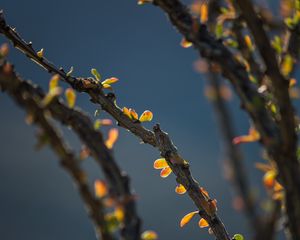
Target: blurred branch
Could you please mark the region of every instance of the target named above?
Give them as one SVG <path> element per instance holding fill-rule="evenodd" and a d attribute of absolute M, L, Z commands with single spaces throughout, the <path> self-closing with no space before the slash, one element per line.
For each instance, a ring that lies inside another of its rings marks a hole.
<path fill-rule="evenodd" d="M 145 128 L 139 123 L 128 118 L 116 104 L 116 96 L 112 93 L 104 94 L 102 87 L 94 78 L 75 78 L 66 74 L 63 69 L 59 69 L 45 58 L 43 57 L 39 57 L 30 44 L 27 44 L 14 30 L 6 24 L 3 14 L 2 12 L 0 15 L 0 32 L 13 42 L 14 46 L 23 52 L 28 57 L 43 67 L 49 72 L 59 74 L 61 78 L 72 86 L 76 91 L 88 93 L 91 98 L 91 101 L 101 105 L 102 109 L 109 113 L 113 118 L 117 120 L 119 125 L 125 128 L 143 140 L 142 141 L 158 148 L 161 152 L 161 156 L 165 157 L 177 178 L 177 182 L 183 185 L 199 210 L 199 214 L 205 219 L 206 219 L 215 235 L 218 240 L 229 240 L 230 238 L 223 224 L 215 212 L 210 212 L 208 208 L 211 204 L 209 199 L 199 190 L 200 188 L 199 184 L 194 180 L 188 166 L 183 159 L 177 152 L 176 148 L 171 141 L 166 133 L 160 130 L 159 126 L 155 126 L 154 129 L 155 134 L 151 131 Z"/>
<path fill-rule="evenodd" d="M 70 126 L 88 148 L 91 154 L 102 169 L 105 177 L 109 184 L 110 189 L 110 193 L 118 202 L 122 206 L 125 215 L 124 220 L 124 225 L 121 231 L 121 236 L 127 240 L 132 239 L 136 240 L 140 238 L 141 228 L 141 221 L 136 212 L 135 199 L 134 195 L 131 193 L 129 176 L 122 172 L 114 159 L 110 150 L 106 147 L 101 133 L 95 130 L 91 121 L 86 115 L 78 110 L 72 109 L 68 107 L 58 99 L 55 99 L 44 108 L 52 114 L 50 115 L 63 124 Z M 33 99 L 39 103 L 45 96 L 41 88 L 34 86 L 29 82 L 24 81 L 13 72 L 11 74 L 11 78 L 10 82 L 1 80 L 3 73 L 0 71 L 0 87 L 5 90 L 11 87 L 7 84 L 14 85 L 14 89 L 18 89 L 19 93 Z"/>
<path fill-rule="evenodd" d="M 260 227 L 259 222 L 260 221 L 251 192 L 249 182 L 243 161 L 241 153 L 236 145 L 233 144 L 232 141 L 235 136 L 233 128 L 232 120 L 228 109 L 222 95 L 220 83 L 221 81 L 220 77 L 210 69 L 208 76 L 209 84 L 212 88 L 213 92 L 213 97 L 212 101 L 219 125 L 220 132 L 222 133 L 223 140 L 223 144 L 225 148 L 226 155 L 228 158 L 230 166 L 230 179 L 233 183 L 242 199 L 246 214 L 254 231 L 252 232 L 258 232 L 258 228 Z"/>
<path fill-rule="evenodd" d="M 279 109 L 280 117 L 278 122 L 280 137 L 280 143 L 274 148 L 271 156 L 275 161 L 278 167 L 279 176 L 283 183 L 286 193 L 286 206 L 289 219 L 289 228 L 292 235 L 293 239 L 300 239 L 300 187 L 300 166 L 296 156 L 297 146 L 297 137 L 295 129 L 295 120 L 294 109 L 291 102 L 288 89 L 289 83 L 283 76 L 280 71 L 275 52 L 271 46 L 267 35 L 263 28 L 261 21 L 257 16 L 252 3 L 248 0 L 236 0 L 237 5 L 238 5 L 247 24 L 255 40 L 257 46 L 266 66 L 266 75 L 272 80 L 274 95 L 276 99 L 276 103 Z"/>
<path fill-rule="evenodd" d="M 6 70 L 13 67 L 11 64 L 5 63 L 0 65 L 0 86 L 7 91 L 10 96 L 33 117 L 33 122 L 39 126 L 47 137 L 47 139 L 51 147 L 60 159 L 62 167 L 69 173 L 76 185 L 82 199 L 86 206 L 88 214 L 94 223 L 97 235 L 104 240 L 112 240 L 113 238 L 107 227 L 104 214 L 104 207 L 101 202 L 95 198 L 89 188 L 87 181 L 85 172 L 80 168 L 79 161 L 69 149 L 58 132 L 51 123 L 46 111 L 40 107 L 39 103 L 31 96 L 29 92 L 21 91 L 25 89 L 20 88 L 21 83 L 12 71 Z"/>

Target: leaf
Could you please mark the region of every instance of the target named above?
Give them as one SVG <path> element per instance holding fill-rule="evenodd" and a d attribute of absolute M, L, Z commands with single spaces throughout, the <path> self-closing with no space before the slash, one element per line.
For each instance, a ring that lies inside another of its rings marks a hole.
<path fill-rule="evenodd" d="M 106 196 L 108 192 L 107 184 L 102 180 L 96 180 L 94 183 L 95 195 L 100 198 L 102 198 Z"/>
<path fill-rule="evenodd" d="M 4 58 L 4 57 L 8 56 L 9 52 L 9 45 L 6 43 L 5 43 L 1 45 L 0 48 L 0 58 Z"/>
<path fill-rule="evenodd" d="M 249 35 L 246 35 L 244 38 L 246 45 L 250 51 L 253 51 L 254 50 L 254 46 L 251 39 Z"/>
<path fill-rule="evenodd" d="M 277 172 L 276 171 L 272 169 L 272 170 L 266 172 L 263 178 L 263 182 L 265 187 L 269 189 L 273 188 L 274 186 L 277 174 Z"/>
<path fill-rule="evenodd" d="M 62 93 L 62 88 L 58 87 L 55 88 L 48 92 L 48 93 L 43 99 L 41 103 L 42 106 L 45 107 L 49 104 L 57 97 Z"/>
<path fill-rule="evenodd" d="M 293 57 L 289 54 L 287 54 L 283 59 L 283 64 L 282 62 L 281 70 L 282 74 L 286 77 L 290 74 L 293 68 Z"/>
<path fill-rule="evenodd" d="M 185 39 L 186 38 L 183 38 L 180 44 L 183 48 L 188 48 L 192 46 L 193 44 Z"/>
<path fill-rule="evenodd" d="M 53 90 L 54 88 L 58 87 L 58 84 L 60 77 L 58 74 L 55 74 L 55 76 L 54 74 L 50 80 L 49 85 L 49 91 Z"/>
<path fill-rule="evenodd" d="M 204 24 L 207 22 L 208 18 L 208 4 L 205 2 L 201 4 L 200 9 L 200 21 L 203 25 Z"/>
<path fill-rule="evenodd" d="M 153 117 L 153 113 L 151 111 L 147 110 L 143 112 L 139 119 L 140 122 L 151 121 Z"/>
<path fill-rule="evenodd" d="M 193 211 L 195 212 L 191 212 L 187 214 L 181 219 L 180 223 L 180 227 L 183 227 L 184 226 L 191 221 L 191 220 L 195 215 L 199 213 L 199 211 Z"/>
<path fill-rule="evenodd" d="M 204 228 L 209 226 L 208 222 L 203 218 L 201 218 L 198 223 L 198 224 L 200 228 Z"/>
<path fill-rule="evenodd" d="M 271 165 L 266 164 L 262 163 L 255 163 L 255 167 L 260 170 L 264 172 L 268 172 L 268 171 L 273 169 Z"/>
<path fill-rule="evenodd" d="M 44 49 L 42 48 L 41 50 L 37 52 L 37 56 L 40 58 L 43 58 L 44 54 Z"/>
<path fill-rule="evenodd" d="M 130 111 L 127 107 L 123 107 L 122 112 L 123 110 L 123 113 L 131 119 L 132 119 L 130 112 Z"/>
<path fill-rule="evenodd" d="M 71 74 L 72 74 L 74 70 L 73 66 L 72 65 L 70 69 L 66 74 L 67 77 L 71 76 Z"/>
<path fill-rule="evenodd" d="M 249 130 L 249 131 L 248 135 L 247 135 L 236 137 L 233 139 L 233 144 L 237 144 L 250 142 L 254 142 L 259 140 L 260 139 L 260 135 L 258 131 L 253 127 L 252 126 Z"/>
<path fill-rule="evenodd" d="M 99 72 L 98 73 L 97 69 L 93 68 L 91 69 L 91 73 L 96 79 L 96 80 L 100 81 L 101 80 L 101 76 Z"/>
<path fill-rule="evenodd" d="M 207 191 L 207 190 L 202 187 L 200 187 L 199 191 L 204 195 L 206 199 L 210 199 L 209 195 Z"/>
<path fill-rule="evenodd" d="M 295 78 L 291 78 L 289 81 L 289 87 L 293 87 L 297 84 L 297 80 Z"/>
<path fill-rule="evenodd" d="M 72 108 L 75 106 L 76 100 L 76 95 L 75 91 L 71 88 L 67 88 L 65 92 L 65 96 L 69 107 Z"/>
<path fill-rule="evenodd" d="M 110 77 L 112 78 L 109 78 L 105 80 L 100 84 L 104 85 L 106 84 L 110 85 L 117 82 L 119 79 L 114 77 Z"/>
<path fill-rule="evenodd" d="M 144 240 L 154 240 L 158 239 L 158 236 L 156 232 L 151 230 L 146 230 L 148 231 L 143 232 L 141 236 L 141 239 Z"/>
<path fill-rule="evenodd" d="M 156 160 L 155 159 L 153 166 L 155 169 L 162 169 L 169 166 L 168 165 L 168 164 L 166 160 L 164 159 L 166 158 L 161 158 Z"/>
<path fill-rule="evenodd" d="M 117 128 L 113 128 L 111 129 L 110 129 L 108 134 L 108 138 L 105 143 L 105 144 L 108 149 L 112 149 L 113 147 L 113 146 L 118 138 L 118 130 Z"/>
<path fill-rule="evenodd" d="M 100 128 L 102 126 L 108 126 L 112 125 L 112 120 L 108 119 L 97 119 L 96 121 L 95 119 L 94 125 L 94 129 L 96 130 Z"/>
<path fill-rule="evenodd" d="M 124 220 L 124 214 L 125 216 L 124 209 L 122 207 L 118 206 L 115 208 L 115 209 L 114 213 L 118 221 L 121 222 Z"/>
<path fill-rule="evenodd" d="M 168 167 L 163 168 L 160 173 L 160 175 L 162 178 L 166 178 L 167 177 L 172 173 L 172 169 L 168 166 Z"/>
<path fill-rule="evenodd" d="M 182 184 L 178 184 L 180 185 L 176 186 L 175 191 L 176 193 L 181 195 L 185 193 L 186 193 L 186 189 L 185 188 Z"/>
<path fill-rule="evenodd" d="M 111 85 L 107 84 L 103 84 L 102 86 L 104 89 L 108 89 L 112 90 L 112 89 Z"/>
<path fill-rule="evenodd" d="M 135 111 L 135 110 L 130 108 L 129 110 L 131 118 L 134 120 L 138 120 L 138 115 Z"/>
<path fill-rule="evenodd" d="M 233 237 L 233 240 L 244 240 L 244 239 L 243 235 L 239 234 L 235 234 Z"/>

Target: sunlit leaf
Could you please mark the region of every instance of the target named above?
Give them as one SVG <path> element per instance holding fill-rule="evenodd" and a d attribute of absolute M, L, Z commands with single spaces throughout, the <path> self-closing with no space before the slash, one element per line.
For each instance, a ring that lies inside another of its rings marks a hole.
<path fill-rule="evenodd" d="M 91 69 L 91 73 L 95 78 L 96 80 L 100 81 L 101 80 L 101 76 L 99 72 L 98 73 L 97 69 L 93 68 Z"/>
<path fill-rule="evenodd" d="M 209 13 L 208 8 L 208 4 L 205 2 L 201 4 L 200 11 L 200 20 L 202 24 L 205 24 L 207 22 L 208 18 L 208 11 Z"/>
<path fill-rule="evenodd" d="M 102 84 L 103 85 L 107 84 L 110 85 L 117 82 L 119 79 L 114 77 L 110 77 L 112 78 L 109 78 L 103 81 Z"/>
<path fill-rule="evenodd" d="M 100 128 L 102 126 L 108 126 L 112 125 L 112 120 L 108 119 L 97 119 L 96 121 L 95 119 L 94 125 L 94 129 L 96 130 Z"/>
<path fill-rule="evenodd" d="M 122 112 L 123 110 L 123 113 L 131 119 L 132 119 L 129 109 L 127 107 L 123 107 Z"/>
<path fill-rule="evenodd" d="M 49 85 L 49 91 L 53 90 L 54 88 L 58 87 L 58 84 L 60 77 L 58 74 L 55 74 L 55 76 L 54 74 L 50 80 Z"/>
<path fill-rule="evenodd" d="M 198 224 L 200 228 L 204 228 L 209 226 L 208 222 L 203 218 L 201 218 L 198 223 Z"/>
<path fill-rule="evenodd" d="M 172 169 L 168 166 L 168 167 L 163 168 L 160 173 L 160 175 L 162 178 L 166 178 L 167 177 L 172 173 Z"/>
<path fill-rule="evenodd" d="M 51 103 L 52 101 L 62 93 L 62 88 L 58 87 L 55 88 L 48 92 L 48 93 L 43 99 L 41 103 L 42 106 L 44 107 Z"/>
<path fill-rule="evenodd" d="M 269 170 L 271 171 L 267 171 L 264 176 L 263 179 L 264 186 L 267 188 L 269 188 L 269 189 L 274 187 L 275 182 L 277 174 L 278 173 L 274 170 Z"/>
<path fill-rule="evenodd" d="M 158 239 L 158 236 L 156 232 L 151 230 L 146 230 L 148 231 L 143 232 L 141 236 L 141 239 L 144 240 L 154 240 Z"/>
<path fill-rule="evenodd" d="M 297 84 L 297 80 L 295 78 L 291 78 L 289 82 L 289 87 L 293 87 Z"/>
<path fill-rule="evenodd" d="M 153 113 L 151 111 L 147 110 L 143 112 L 139 119 L 140 122 L 151 121 L 153 117 Z"/>
<path fill-rule="evenodd" d="M 239 234 L 235 234 L 233 237 L 233 240 L 244 240 L 244 239 L 243 235 Z"/>
<path fill-rule="evenodd" d="M 100 180 L 96 180 L 94 183 L 95 195 L 100 198 L 105 197 L 107 195 L 108 191 L 107 185 L 104 181 Z"/>
<path fill-rule="evenodd" d="M 191 212 L 186 215 L 181 219 L 180 223 L 180 227 L 183 227 L 184 226 L 191 221 L 192 218 L 197 214 L 198 214 L 199 211 L 193 211 L 195 212 Z"/>
<path fill-rule="evenodd" d="M 176 193 L 181 195 L 185 193 L 186 191 L 185 187 L 181 184 L 180 183 L 177 187 L 176 185 L 175 191 Z"/>
<path fill-rule="evenodd" d="M 152 0 L 138 0 L 137 4 L 139 5 L 143 5 L 147 3 L 151 3 L 154 1 Z"/>
<path fill-rule="evenodd" d="M 72 74 L 74 70 L 73 66 L 72 65 L 70 69 L 66 74 L 67 77 L 71 76 L 71 74 Z"/>
<path fill-rule="evenodd" d="M 161 158 L 156 160 L 155 159 L 153 166 L 155 169 L 162 169 L 169 166 L 168 165 L 168 164 L 166 160 L 164 159 L 166 158 Z"/>
<path fill-rule="evenodd" d="M 244 38 L 246 45 L 250 51 L 253 51 L 254 49 L 254 47 L 251 39 L 249 35 L 246 35 Z"/>
<path fill-rule="evenodd" d="M 233 144 L 237 144 L 249 142 L 254 142 L 259 140 L 260 139 L 260 135 L 258 131 L 254 128 L 252 126 L 249 130 L 249 131 L 248 135 L 247 135 L 236 137 L 233 139 Z"/>
<path fill-rule="evenodd" d="M 118 220 L 118 221 L 122 222 L 124 219 L 124 210 L 121 206 L 117 206 L 115 209 L 115 212 L 114 213 L 116 217 Z"/>
<path fill-rule="evenodd" d="M 65 96 L 69 107 L 72 108 L 75 106 L 76 100 L 76 95 L 75 91 L 71 88 L 67 88 L 65 92 Z"/>
<path fill-rule="evenodd" d="M 44 55 L 44 49 L 42 48 L 41 50 L 37 52 L 37 56 L 40 58 L 42 58 Z"/>
<path fill-rule="evenodd" d="M 185 39 L 186 38 L 183 38 L 180 44 L 183 48 L 188 48 L 192 46 L 193 44 Z"/>
<path fill-rule="evenodd" d="M 138 115 L 135 111 L 135 110 L 130 108 L 129 110 L 131 118 L 134 120 L 138 120 Z"/>
<path fill-rule="evenodd" d="M 108 138 L 105 143 L 105 144 L 108 149 L 112 149 L 113 147 L 113 146 L 118 138 L 118 130 L 117 128 L 113 128 L 111 129 L 110 129 L 108 134 Z"/>
<path fill-rule="evenodd" d="M 281 71 L 283 75 L 287 77 L 291 72 L 293 68 L 293 57 L 289 54 L 288 54 L 284 56 L 283 61 L 281 68 Z"/>

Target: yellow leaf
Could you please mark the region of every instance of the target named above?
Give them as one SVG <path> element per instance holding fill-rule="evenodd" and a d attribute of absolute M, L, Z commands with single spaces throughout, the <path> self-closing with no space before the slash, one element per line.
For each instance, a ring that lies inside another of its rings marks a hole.
<path fill-rule="evenodd" d="M 143 112 L 139 119 L 140 122 L 151 121 L 153 117 L 153 113 L 151 111 L 147 110 Z"/>
<path fill-rule="evenodd" d="M 71 88 L 67 88 L 65 92 L 65 96 L 69 107 L 72 108 L 75 106 L 76 99 L 76 95 L 75 91 Z"/>
<path fill-rule="evenodd" d="M 45 107 L 52 102 L 53 98 L 54 99 L 62 93 L 62 88 L 58 87 L 54 88 L 50 91 L 48 93 L 43 99 L 41 103 L 42 106 Z"/>
<path fill-rule="evenodd" d="M 146 230 L 148 231 L 143 232 L 141 236 L 141 239 L 144 240 L 154 240 L 158 239 L 158 236 L 156 232 L 151 230 Z"/>
<path fill-rule="evenodd" d="M 160 173 L 160 175 L 162 178 L 166 178 L 167 177 L 172 173 L 172 169 L 168 166 L 168 167 L 163 168 Z"/>
<path fill-rule="evenodd" d="M 58 87 L 58 84 L 60 77 L 58 74 L 55 74 L 55 76 L 54 74 L 50 80 L 49 85 L 49 91 L 53 90 L 54 88 Z"/>
<path fill-rule="evenodd" d="M 197 214 L 198 214 L 199 211 L 193 211 L 195 212 L 191 212 L 186 215 L 181 219 L 180 223 L 180 227 L 186 226 L 185 225 L 189 222 L 190 222 L 193 217 Z"/>
<path fill-rule="evenodd" d="M 122 222 L 124 219 L 124 210 L 121 206 L 117 206 L 115 209 L 114 214 L 119 222 Z"/>
<path fill-rule="evenodd" d="M 151 3 L 154 1 L 152 0 L 138 0 L 137 4 L 139 5 L 143 5 L 147 3 Z"/>
<path fill-rule="evenodd" d="M 169 166 L 168 165 L 168 164 L 166 160 L 164 159 L 166 158 L 161 158 L 156 160 L 155 159 L 153 166 L 155 169 L 162 169 Z"/>
<path fill-rule="evenodd" d="M 244 38 L 246 44 L 250 51 L 253 51 L 254 49 L 254 47 L 251 39 L 249 35 L 246 35 Z"/>
<path fill-rule="evenodd" d="M 201 218 L 198 223 L 198 224 L 200 228 L 204 228 L 209 226 L 208 222 L 203 218 Z"/>
<path fill-rule="evenodd" d="M 181 195 L 185 193 L 186 191 L 185 187 L 181 184 L 180 183 L 177 187 L 176 185 L 175 191 L 176 193 Z"/>
<path fill-rule="evenodd" d="M 108 134 L 108 138 L 105 143 L 105 144 L 108 149 L 112 149 L 113 147 L 113 146 L 118 138 L 118 130 L 117 128 L 114 128 L 110 129 L 110 130 Z"/>
<path fill-rule="evenodd" d="M 127 107 L 123 107 L 122 112 L 123 110 L 123 113 L 131 119 L 132 119 L 130 112 L 130 111 Z"/>
<path fill-rule="evenodd" d="M 289 54 L 288 54 L 284 57 L 281 69 L 282 74 L 287 77 L 291 72 L 293 68 L 293 59 L 291 55 Z"/>
<path fill-rule="evenodd" d="M 97 69 L 93 68 L 91 69 L 91 73 L 96 79 L 96 80 L 100 81 L 101 80 L 101 76 L 99 72 L 98 73 Z"/>
<path fill-rule="evenodd" d="M 104 181 L 100 180 L 96 180 L 94 184 L 95 193 L 97 197 L 101 198 L 107 195 L 108 191 L 107 185 Z"/>
<path fill-rule="evenodd" d="M 37 52 L 37 56 L 40 58 L 42 58 L 44 55 L 44 49 L 42 48 L 41 50 Z"/>
<path fill-rule="evenodd" d="M 236 137 L 233 139 L 233 144 L 237 144 L 249 142 L 254 142 L 259 140 L 260 139 L 260 135 L 258 131 L 253 127 L 252 126 L 249 130 L 249 131 L 248 135 L 247 135 Z"/>
<path fill-rule="evenodd" d="M 138 120 L 138 115 L 135 111 L 135 110 L 130 108 L 129 111 L 132 119 L 137 120 Z"/>
<path fill-rule="evenodd" d="M 103 81 L 102 84 L 103 85 L 107 84 L 110 85 L 118 81 L 118 78 L 112 77 L 113 78 L 109 78 Z"/>
<path fill-rule="evenodd" d="M 295 78 L 291 78 L 289 82 L 289 87 L 292 87 L 296 85 L 297 84 L 297 80 Z"/>
<path fill-rule="evenodd" d="M 188 48 L 192 46 L 193 44 L 185 39 L 186 38 L 183 38 L 180 44 L 183 48 Z"/>
<path fill-rule="evenodd" d="M 271 171 L 267 171 L 264 176 L 263 179 L 264 186 L 269 189 L 274 187 L 275 182 L 277 174 L 278 173 L 274 170 L 269 170 Z"/>
<path fill-rule="evenodd" d="M 96 130 L 100 128 L 102 126 L 108 126 L 112 125 L 112 120 L 108 119 L 97 119 L 96 121 L 95 119 L 94 125 L 94 129 Z"/>
<path fill-rule="evenodd" d="M 203 3 L 202 5 L 201 3 L 200 10 L 200 20 L 202 24 L 205 24 L 207 22 L 208 18 L 208 5 L 207 3 Z"/>

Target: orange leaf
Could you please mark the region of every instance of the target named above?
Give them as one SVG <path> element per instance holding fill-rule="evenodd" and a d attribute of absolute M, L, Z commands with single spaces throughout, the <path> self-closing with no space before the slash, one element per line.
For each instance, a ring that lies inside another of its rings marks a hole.
<path fill-rule="evenodd" d="M 148 231 L 143 232 L 141 236 L 141 239 L 144 240 L 154 240 L 158 239 L 158 236 L 156 232 L 151 230 L 146 230 Z"/>
<path fill-rule="evenodd" d="M 200 20 L 202 24 L 205 24 L 207 22 L 208 18 L 208 5 L 207 3 L 203 3 L 202 5 L 201 3 L 200 10 Z"/>
<path fill-rule="evenodd" d="M 122 207 L 118 206 L 115 208 L 114 214 L 116 217 L 118 221 L 122 222 L 124 219 L 124 209 Z"/>
<path fill-rule="evenodd" d="M 168 167 L 168 164 L 166 160 L 164 159 L 166 158 L 162 158 L 155 160 L 153 166 L 155 169 L 162 169 Z"/>
<path fill-rule="evenodd" d="M 138 120 L 138 115 L 135 111 L 135 110 L 130 108 L 129 111 L 132 119 L 137 120 Z"/>
<path fill-rule="evenodd" d="M 153 113 L 151 111 L 147 110 L 143 112 L 139 119 L 140 122 L 151 121 L 153 117 Z"/>
<path fill-rule="evenodd" d="M 185 225 L 189 222 L 190 222 L 193 217 L 200 212 L 198 211 L 193 211 L 195 212 L 191 212 L 186 215 L 181 219 L 180 223 L 180 227 L 186 226 Z"/>
<path fill-rule="evenodd" d="M 72 108 L 75 106 L 76 99 L 76 95 L 75 91 L 71 88 L 67 88 L 65 92 L 65 96 L 69 107 Z"/>
<path fill-rule="evenodd" d="M 180 44 L 183 48 L 188 48 L 192 46 L 193 44 L 185 39 L 186 38 L 183 38 Z"/>
<path fill-rule="evenodd" d="M 172 173 L 172 169 L 170 167 L 166 167 L 162 169 L 160 173 L 160 175 L 162 178 L 166 178 L 167 177 Z"/>
<path fill-rule="evenodd" d="M 103 81 L 102 84 L 103 85 L 108 84 L 106 85 L 110 85 L 117 82 L 119 79 L 114 77 L 110 78 L 109 78 Z"/>
<path fill-rule="evenodd" d="M 200 228 L 204 228 L 209 226 L 208 222 L 203 218 L 201 218 L 198 223 L 198 224 Z"/>
<path fill-rule="evenodd" d="M 275 170 L 271 170 L 267 172 L 266 172 L 263 178 L 263 182 L 265 187 L 271 189 L 269 188 L 273 188 L 275 183 L 275 179 L 277 175 L 276 171 Z"/>
<path fill-rule="evenodd" d="M 123 110 L 123 113 L 131 119 L 132 118 L 130 112 L 130 111 L 127 107 L 123 107 L 122 112 Z"/>
<path fill-rule="evenodd" d="M 237 144 L 249 142 L 254 142 L 259 140 L 260 139 L 260 135 L 258 131 L 254 128 L 252 126 L 249 130 L 249 131 L 248 135 L 247 135 L 236 137 L 233 139 L 233 144 Z"/>
<path fill-rule="evenodd" d="M 181 184 L 180 183 L 177 187 L 176 185 L 175 191 L 176 193 L 181 195 L 185 193 L 186 191 L 185 187 Z"/>
<path fill-rule="evenodd" d="M 118 130 L 117 128 L 113 128 L 111 129 L 110 129 L 108 134 L 108 138 L 105 143 L 106 147 L 110 149 L 114 148 L 113 147 L 113 146 L 118 138 Z"/>
<path fill-rule="evenodd" d="M 208 199 L 210 199 L 209 195 L 207 191 L 207 190 L 202 187 L 200 187 L 200 192 Z"/>
<path fill-rule="evenodd" d="M 96 180 L 94 184 L 95 193 L 97 197 L 101 198 L 107 195 L 108 191 L 107 186 L 105 182 L 101 180 Z"/>

